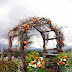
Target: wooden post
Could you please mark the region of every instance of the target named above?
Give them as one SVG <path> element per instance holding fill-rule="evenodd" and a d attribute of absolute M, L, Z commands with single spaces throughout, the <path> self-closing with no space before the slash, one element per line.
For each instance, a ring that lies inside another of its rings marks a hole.
<path fill-rule="evenodd" d="M 4 48 L 1 48 L 1 58 L 3 62 L 4 56 Z"/>
<path fill-rule="evenodd" d="M 45 43 L 45 35 L 43 35 L 43 58 L 44 64 L 44 68 L 46 68 L 46 54 Z"/>
<path fill-rule="evenodd" d="M 9 41 L 8 52 L 8 61 L 11 61 L 11 52 L 12 42 L 11 37 L 9 37 Z"/>
<path fill-rule="evenodd" d="M 23 72 L 27 72 L 23 69 L 25 69 L 25 55 L 23 51 L 23 47 L 22 49 L 23 45 L 22 47 L 23 41 L 22 43 L 22 38 L 20 38 L 21 42 L 20 40 L 20 50 L 21 62 L 21 71 Z"/>

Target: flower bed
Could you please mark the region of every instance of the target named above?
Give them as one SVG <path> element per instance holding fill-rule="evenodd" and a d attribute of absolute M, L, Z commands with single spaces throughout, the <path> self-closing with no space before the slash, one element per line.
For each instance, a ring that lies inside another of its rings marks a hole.
<path fill-rule="evenodd" d="M 26 56 L 27 69 L 31 71 L 38 70 L 38 68 L 43 68 L 44 62 L 43 63 L 43 58 L 41 57 L 39 57 L 39 53 L 35 51 L 30 53 Z"/>
<path fill-rule="evenodd" d="M 59 72 L 72 72 L 72 66 L 71 59 L 70 58 L 72 58 L 72 57 L 70 57 L 72 55 L 69 53 L 67 53 L 63 52 L 65 53 L 60 53 L 58 56 L 57 64 L 59 65 Z"/>

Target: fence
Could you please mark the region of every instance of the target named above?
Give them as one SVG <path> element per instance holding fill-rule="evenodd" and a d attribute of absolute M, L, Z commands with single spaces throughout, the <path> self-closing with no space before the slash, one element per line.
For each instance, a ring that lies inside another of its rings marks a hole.
<path fill-rule="evenodd" d="M 4 48 L 1 48 L 1 53 L 0 51 L 1 57 L 2 62 L 4 58 L 4 54 L 7 54 L 4 52 Z"/>

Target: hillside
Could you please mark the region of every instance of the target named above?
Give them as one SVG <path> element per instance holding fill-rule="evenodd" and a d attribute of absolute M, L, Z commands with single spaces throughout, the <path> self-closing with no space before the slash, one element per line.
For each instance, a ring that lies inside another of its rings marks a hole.
<path fill-rule="evenodd" d="M 28 48 L 30 50 L 41 51 L 44 49 L 42 48 L 37 48 L 32 46 Z M 8 49 L 8 44 L 0 44 L 0 51 L 3 46 L 5 51 L 6 50 Z M 64 49 L 67 50 L 65 49 L 70 49 L 71 48 L 72 50 L 72 46 L 66 46 L 62 48 Z M 12 48 L 16 48 L 15 44 Z"/>

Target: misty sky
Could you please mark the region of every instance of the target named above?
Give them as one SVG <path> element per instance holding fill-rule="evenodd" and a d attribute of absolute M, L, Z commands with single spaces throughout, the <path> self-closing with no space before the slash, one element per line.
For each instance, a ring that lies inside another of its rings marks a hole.
<path fill-rule="evenodd" d="M 53 24 L 57 24 L 58 26 L 62 26 L 63 28 L 63 30 L 65 38 L 65 43 L 68 45 L 72 45 L 72 0 L 0 0 L 0 43 L 4 44 L 8 44 L 7 35 L 8 31 L 13 27 L 17 25 L 22 19 L 35 16 L 42 17 L 50 18 L 51 19 Z"/>

